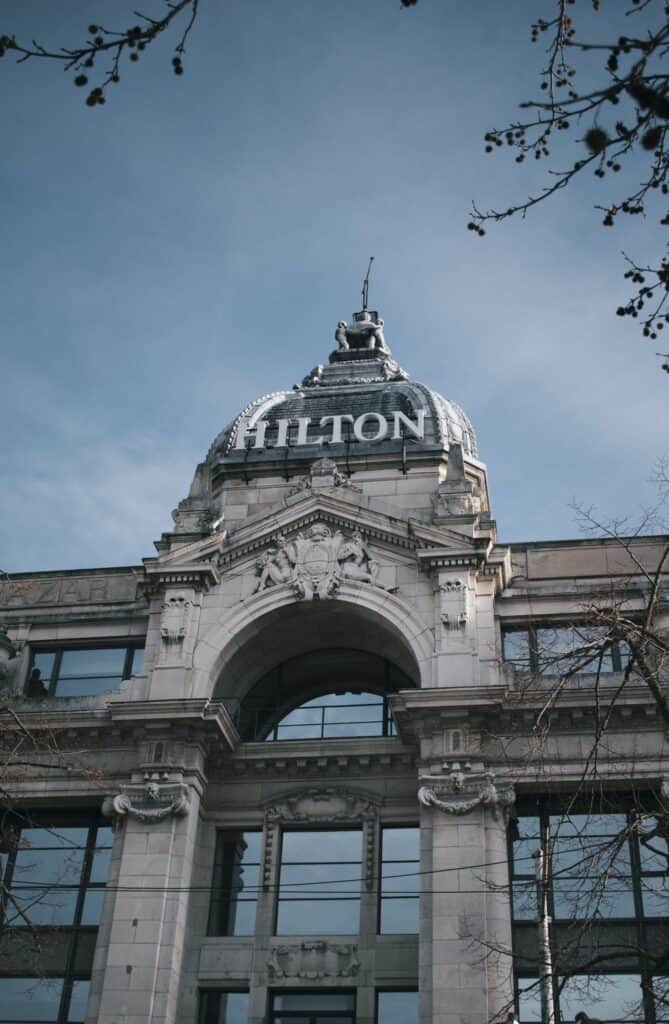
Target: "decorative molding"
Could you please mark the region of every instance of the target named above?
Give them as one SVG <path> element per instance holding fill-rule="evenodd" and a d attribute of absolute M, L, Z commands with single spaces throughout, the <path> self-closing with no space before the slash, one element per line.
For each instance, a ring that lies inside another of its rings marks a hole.
<path fill-rule="evenodd" d="M 272 854 L 278 829 L 282 824 L 320 823 L 324 824 L 358 822 L 363 825 L 363 862 L 365 873 L 365 888 L 369 891 L 373 886 L 375 852 L 378 827 L 378 801 L 368 794 L 363 794 L 341 787 L 314 787 L 293 792 L 265 806 L 265 830 L 266 834 L 265 853 L 262 870 L 263 886 L 269 886 L 272 872 Z"/>
<path fill-rule="evenodd" d="M 316 522 L 290 539 L 283 534 L 276 535 L 277 545 L 264 551 L 256 563 L 256 572 L 259 578 L 252 592 L 256 593 L 272 586 L 289 584 L 298 600 L 333 598 L 342 582 L 355 582 L 369 584 L 394 593 L 396 587 L 386 587 L 377 582 L 379 563 L 373 558 L 361 532 L 355 529 L 347 536 L 339 530 L 333 531 L 322 522 Z"/>
<path fill-rule="evenodd" d="M 469 620 L 469 589 L 465 581 L 461 577 L 444 581 L 439 585 L 440 601 L 440 616 L 442 624 L 446 630 L 464 630 Z"/>
<path fill-rule="evenodd" d="M 367 794 L 363 794 L 341 787 L 311 787 L 290 793 L 265 806 L 265 817 L 267 821 L 277 821 L 294 823 L 320 821 L 334 822 L 349 821 L 360 821 L 376 816 L 378 809 L 378 801 Z"/>
<path fill-rule="evenodd" d="M 106 797 L 102 805 L 102 812 L 105 816 L 118 818 L 129 817 L 148 824 L 159 822 L 171 816 L 178 817 L 185 816 L 189 809 L 188 786 L 182 782 L 170 782 L 168 773 L 145 773 L 143 784 L 132 784 L 123 787 L 122 792 L 114 796 Z"/>
<path fill-rule="evenodd" d="M 309 470 L 309 474 L 301 477 L 288 489 L 288 497 L 324 487 L 341 487 L 356 493 L 362 494 L 364 490 L 339 470 L 335 461 L 328 458 L 321 458 L 312 463 Z"/>
<path fill-rule="evenodd" d="M 148 597 L 161 596 L 167 588 L 192 588 L 198 591 L 205 591 L 220 581 L 220 577 L 216 567 L 212 561 L 190 563 L 183 565 L 163 565 L 159 563 L 145 564 L 145 577 L 141 585 L 143 591 Z"/>
<path fill-rule="evenodd" d="M 165 644 L 170 645 L 182 644 L 188 632 L 192 604 L 185 593 L 176 593 L 166 597 L 162 607 L 160 630 L 161 638 Z"/>
<path fill-rule="evenodd" d="M 495 786 L 495 773 L 491 771 L 479 772 L 472 772 L 468 763 L 461 766 L 455 762 L 450 773 L 446 775 L 432 775 L 422 777 L 417 796 L 420 803 L 427 807 L 433 806 L 451 815 L 460 816 L 468 814 L 478 807 L 490 808 L 495 820 L 508 820 L 515 798 L 514 787 L 509 783 L 499 788 Z"/>
<path fill-rule="evenodd" d="M 273 981 L 287 979 L 320 980 L 326 978 L 353 978 L 359 973 L 358 945 L 349 943 L 333 943 L 328 940 L 309 940 L 293 945 L 277 945 L 271 947 L 266 966 L 268 976 Z"/>

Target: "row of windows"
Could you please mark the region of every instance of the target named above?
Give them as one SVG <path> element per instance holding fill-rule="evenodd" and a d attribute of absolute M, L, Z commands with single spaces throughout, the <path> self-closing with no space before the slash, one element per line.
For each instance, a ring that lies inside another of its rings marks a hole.
<path fill-rule="evenodd" d="M 551 950 L 555 976 L 553 986 L 556 1020 L 571 1021 L 580 1011 L 600 1021 L 629 1021 L 664 1024 L 669 1021 L 669 979 L 657 976 L 669 938 L 669 832 L 666 821 L 638 802 L 632 808 L 611 798 L 606 805 L 603 798 L 593 807 L 578 805 L 564 809 L 540 798 L 518 804 L 519 817 L 510 823 L 509 835 L 514 957 L 517 977 L 517 1002 L 521 1024 L 541 1021 L 541 977 L 543 966 L 538 923 L 543 903 L 550 922 Z M 540 851 L 545 865 L 544 880 L 537 876 Z"/>
<path fill-rule="evenodd" d="M 280 870 L 273 931 L 278 935 L 355 934 L 360 931 L 360 899 L 364 873 L 361 829 L 344 830 L 285 830 L 281 838 Z M 254 934 L 261 858 L 262 833 L 258 831 L 227 831 L 218 833 L 208 934 L 237 936 Z M 380 933 L 415 933 L 418 929 L 419 828 L 388 826 L 381 829 L 379 905 L 378 929 Z"/>
<path fill-rule="evenodd" d="M 113 836 L 111 827 L 91 822 L 90 815 L 74 813 L 66 816 L 4 816 L 0 848 L 0 925 L 10 930 L 11 939 L 1 962 L 5 977 L 0 977 L 0 1022 L 47 1022 L 51 1024 L 84 1024 L 93 954 L 111 858 Z"/>
<path fill-rule="evenodd" d="M 269 1017 L 270 1024 L 355 1024 L 355 992 L 328 992 L 323 990 L 314 992 L 284 992 L 270 994 Z M 249 992 L 235 992 L 210 990 L 201 992 L 199 1024 L 248 1024 Z M 414 990 L 379 990 L 376 994 L 376 1024 L 418 1024 L 418 992 Z"/>
<path fill-rule="evenodd" d="M 90 647 L 54 647 L 35 650 L 25 694 L 32 699 L 47 697 L 74 697 L 95 695 L 111 689 L 118 688 L 123 680 L 142 672 L 144 645 L 131 644 L 120 646 Z"/>
<path fill-rule="evenodd" d="M 524 626 L 503 628 L 503 660 L 513 665 L 519 672 L 552 676 L 559 676 L 567 673 L 580 674 L 609 674 L 623 671 L 629 661 L 629 650 L 623 641 L 610 639 L 604 630 L 585 625 L 551 626 L 540 626 L 529 624 Z"/>

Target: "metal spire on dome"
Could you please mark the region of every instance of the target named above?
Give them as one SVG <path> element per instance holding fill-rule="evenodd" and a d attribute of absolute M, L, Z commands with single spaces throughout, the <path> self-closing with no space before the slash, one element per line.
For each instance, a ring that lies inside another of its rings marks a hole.
<path fill-rule="evenodd" d="M 363 311 L 368 310 L 368 298 L 369 278 L 374 260 L 374 256 L 370 256 L 369 263 L 366 275 L 363 282 L 362 293 L 363 307 Z"/>

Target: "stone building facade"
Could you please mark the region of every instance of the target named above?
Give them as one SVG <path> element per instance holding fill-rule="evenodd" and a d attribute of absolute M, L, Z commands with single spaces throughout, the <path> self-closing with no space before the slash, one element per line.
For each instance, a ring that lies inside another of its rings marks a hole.
<path fill-rule="evenodd" d="M 14 574 L 0 579 L 4 805 L 1 850 L 5 919 L 0 967 L 0 1020 L 90 1024 L 418 1024 L 492 1024 L 515 1010 L 521 1021 L 572 1020 L 580 1009 L 601 1020 L 669 1020 L 648 950 L 668 945 L 662 893 L 666 883 L 666 716 L 661 705 L 666 608 L 661 571 L 667 538 L 600 539 L 506 545 L 499 541 L 474 430 L 460 407 L 410 377 L 392 358 L 377 314 L 364 310 L 336 328 L 337 349 L 294 387 L 253 401 L 214 441 L 166 532 L 140 567 Z M 629 637 L 637 623 L 642 653 L 651 631 L 656 645 L 641 666 Z M 535 881 L 548 848 L 556 864 Z M 565 959 L 575 934 L 582 961 Z M 589 843 L 585 869 L 573 850 Z"/>

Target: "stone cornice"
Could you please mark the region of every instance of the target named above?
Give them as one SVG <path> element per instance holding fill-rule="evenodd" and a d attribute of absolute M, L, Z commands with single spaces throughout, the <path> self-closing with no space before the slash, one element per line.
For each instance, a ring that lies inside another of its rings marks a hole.
<path fill-rule="evenodd" d="M 210 750 L 210 764 L 222 768 L 225 774 L 271 780 L 283 779 L 334 778 L 350 778 L 358 775 L 363 779 L 371 775 L 405 775 L 414 773 L 415 754 L 397 738 L 365 738 L 364 740 L 280 741 L 239 744 L 231 758 L 224 750 Z"/>
<path fill-rule="evenodd" d="M 194 562 L 182 564 L 164 564 L 147 560 L 145 567 L 145 577 L 141 585 L 144 592 L 149 596 L 155 596 L 161 593 L 168 587 L 181 587 L 194 588 L 198 590 L 207 590 L 221 580 L 215 565 L 211 562 Z"/>

